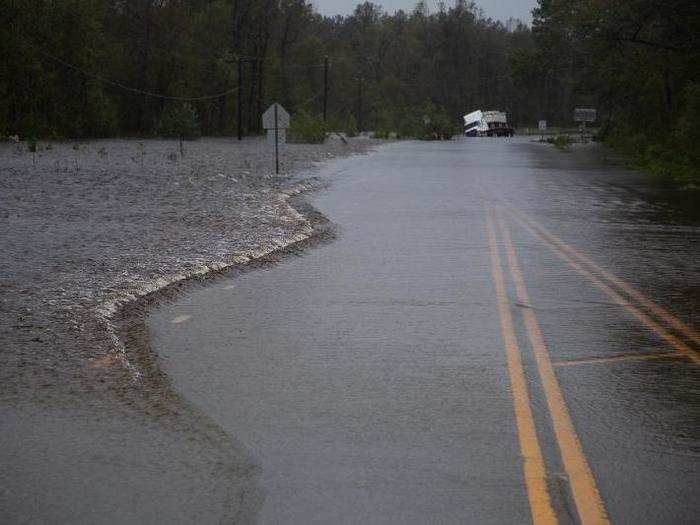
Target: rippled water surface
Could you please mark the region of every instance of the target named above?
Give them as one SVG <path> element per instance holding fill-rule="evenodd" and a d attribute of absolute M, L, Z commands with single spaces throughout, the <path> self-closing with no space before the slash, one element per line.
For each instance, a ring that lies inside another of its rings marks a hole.
<path fill-rule="evenodd" d="M 669 341 L 614 300 L 519 223 L 511 211 L 523 214 L 567 246 L 575 247 L 601 269 L 623 280 L 692 330 L 697 330 L 700 281 L 699 221 L 687 197 L 654 189 L 643 175 L 615 167 L 597 146 L 580 147 L 568 155 L 526 140 L 481 140 L 434 143 L 399 143 L 366 158 L 339 162 L 327 171 L 331 189 L 313 197 L 313 204 L 338 225 L 338 239 L 264 271 L 254 272 L 191 293 L 155 312 L 150 319 L 157 351 L 176 388 L 246 446 L 260 466 L 264 501 L 259 516 L 262 522 L 475 522 L 520 523 L 528 520 L 529 508 L 486 232 L 488 209 L 505 216 L 532 304 L 519 303 L 511 278 L 507 278 L 507 298 L 514 321 L 553 505 L 562 523 L 575 522 L 576 511 L 531 344 L 522 322 L 525 308 L 536 314 L 570 417 L 610 518 L 621 523 L 691 523 L 700 512 L 697 483 L 700 460 L 700 376 L 697 364 L 687 357 L 699 349 L 689 337 L 676 333 L 692 352 L 677 357 L 646 359 L 647 355 L 678 351 Z M 506 261 L 506 242 L 499 236 L 499 250 Z M 185 314 L 187 322 L 172 322 Z"/>

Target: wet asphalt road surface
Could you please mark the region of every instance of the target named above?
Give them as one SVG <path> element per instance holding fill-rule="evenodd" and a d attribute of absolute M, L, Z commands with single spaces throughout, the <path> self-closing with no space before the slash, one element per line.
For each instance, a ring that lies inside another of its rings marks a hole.
<path fill-rule="evenodd" d="M 261 469 L 260 523 L 528 523 L 694 523 L 700 513 L 700 390 L 698 316 L 700 301 L 700 220 L 678 195 L 652 188 L 643 175 L 611 166 L 593 145 L 566 154 L 525 139 L 486 139 L 433 143 L 397 143 L 364 158 L 337 161 L 325 171 L 331 188 L 311 198 L 311 203 L 338 226 L 338 239 L 262 271 L 250 272 L 192 292 L 155 311 L 149 319 L 156 350 L 176 389 L 246 447 Z"/>

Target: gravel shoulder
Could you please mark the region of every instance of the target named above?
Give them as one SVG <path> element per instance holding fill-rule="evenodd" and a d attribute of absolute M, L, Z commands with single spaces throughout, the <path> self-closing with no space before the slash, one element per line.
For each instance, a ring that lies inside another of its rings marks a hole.
<path fill-rule="evenodd" d="M 186 144 L 183 157 L 176 141 L 118 140 L 41 144 L 36 155 L 15 144 L 0 144 L 0 339 L 0 416 L 4 420 L 0 446 L 0 518 L 24 521 L 49 517 L 63 521 L 139 522 L 166 521 L 248 521 L 262 496 L 257 489 L 257 467 L 245 450 L 169 388 L 149 347 L 143 320 L 148 307 L 192 282 L 223 272 L 236 272 L 263 265 L 327 236 L 325 220 L 294 197 L 319 185 L 313 172 L 324 160 L 367 152 L 378 143 L 364 139 L 330 140 L 324 145 L 287 145 L 282 152 L 281 176 L 274 175 L 269 146 L 261 139 L 208 138 Z"/>

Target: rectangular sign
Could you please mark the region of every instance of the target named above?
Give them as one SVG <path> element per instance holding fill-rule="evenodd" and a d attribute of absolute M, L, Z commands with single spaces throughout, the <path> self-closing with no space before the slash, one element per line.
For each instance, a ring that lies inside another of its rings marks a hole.
<path fill-rule="evenodd" d="M 575 108 L 574 113 L 574 122 L 595 122 L 597 118 L 597 110 L 592 108 Z"/>
<path fill-rule="evenodd" d="M 539 123 L 539 130 L 546 130 L 547 128 L 547 121 L 545 120 L 540 120 Z"/>

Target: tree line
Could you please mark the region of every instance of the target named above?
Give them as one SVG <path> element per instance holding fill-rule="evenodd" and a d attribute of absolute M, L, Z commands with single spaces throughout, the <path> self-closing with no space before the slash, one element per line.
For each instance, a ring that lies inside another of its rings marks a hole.
<path fill-rule="evenodd" d="M 232 134 L 241 120 L 246 133 L 260 132 L 259 115 L 271 101 L 279 101 L 292 111 L 321 112 L 327 79 L 327 118 L 334 127 L 354 126 L 365 129 L 410 127 L 427 111 L 458 125 L 460 115 L 478 107 L 506 108 L 520 121 L 532 120 L 526 94 L 515 88 L 508 59 L 513 50 L 528 50 L 532 45 L 531 31 L 524 24 L 507 25 L 483 17 L 472 3 L 460 2 L 430 14 L 424 2 L 418 2 L 412 11 L 388 14 L 378 5 L 365 1 L 350 16 L 322 17 L 307 0 L 2 0 L 0 19 L 0 133 L 36 134 L 60 137 L 150 134 L 170 108 L 188 103 L 196 109 L 204 134 Z M 243 108 L 240 120 L 237 112 L 239 99 Z"/>
<path fill-rule="evenodd" d="M 691 183 L 700 180 L 700 56 L 700 4 L 694 0 L 541 0 L 534 12 L 532 35 L 534 46 L 524 52 L 518 51 L 511 56 L 512 72 L 516 85 L 529 92 L 544 118 L 562 122 L 576 105 L 598 108 L 601 139 L 635 158 L 637 163 L 667 182 Z"/>
<path fill-rule="evenodd" d="M 458 0 L 431 12 L 420 0 L 412 10 L 387 14 L 379 5 L 364 1 L 348 16 L 323 17 L 304 0 L 0 0 L 0 135 L 14 134 L 65 137 L 86 137 L 152 134 L 167 113 L 186 104 L 195 110 L 203 134 L 233 134 L 240 122 L 246 133 L 260 133 L 260 115 L 268 104 L 277 100 L 290 110 L 320 116 L 326 91 L 328 127 L 406 131 L 419 127 L 426 116 L 459 127 L 461 115 L 478 108 L 507 110 L 515 126 L 533 126 L 542 118 L 554 125 L 571 125 L 574 106 L 598 107 L 603 138 L 644 155 L 667 154 L 688 165 L 697 159 L 700 101 L 698 50 L 700 19 L 698 3 L 692 0 L 540 0 L 531 27 L 514 20 L 505 23 L 484 17 L 474 3 Z"/>

